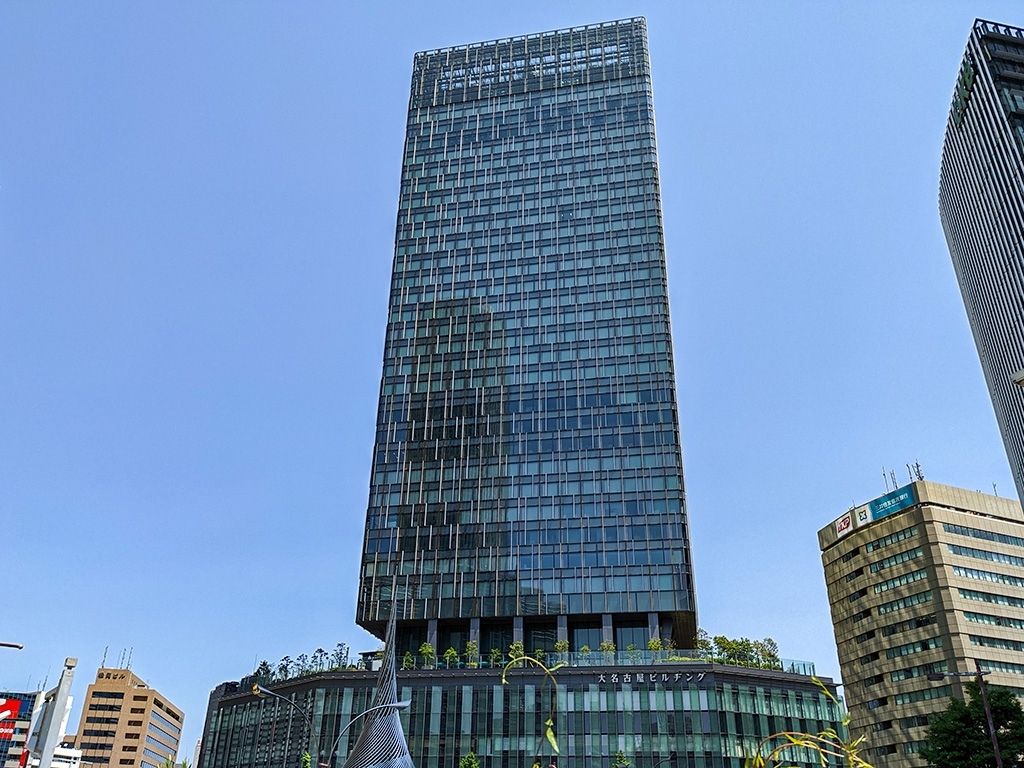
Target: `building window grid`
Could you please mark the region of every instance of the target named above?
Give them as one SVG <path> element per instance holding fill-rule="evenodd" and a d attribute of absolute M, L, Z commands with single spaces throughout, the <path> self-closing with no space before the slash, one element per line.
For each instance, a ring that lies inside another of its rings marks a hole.
<path fill-rule="evenodd" d="M 1018 567 L 1024 567 L 1024 558 L 1003 553 L 995 552 L 957 545 L 949 544 L 947 546 L 951 554 L 963 557 L 978 559 L 1010 565 Z"/>
<path fill-rule="evenodd" d="M 887 535 L 868 542 L 864 546 L 865 552 L 873 552 L 913 537 L 917 535 L 919 529 L 914 525 L 897 531 Z"/>
<path fill-rule="evenodd" d="M 896 646 L 886 649 L 886 657 L 892 659 L 943 647 L 943 639 L 940 635 L 932 638 L 928 638 Z"/>
<path fill-rule="evenodd" d="M 982 647 L 990 648 L 994 648 L 1019 652 L 1024 652 L 1024 642 L 1005 638 L 997 638 L 985 636 L 973 635 L 968 635 L 969 639 L 972 644 Z"/>
<path fill-rule="evenodd" d="M 999 616 L 968 611 L 964 611 L 963 615 L 966 620 L 973 623 L 985 624 L 1016 629 L 1024 629 L 1024 619 L 1015 618 L 1006 616 Z"/>
<path fill-rule="evenodd" d="M 903 574 L 884 581 L 879 582 L 873 585 L 874 592 L 878 594 L 927 578 L 928 573 L 926 569 L 921 569 Z"/>
<path fill-rule="evenodd" d="M 581 379 L 642 376 L 649 359 L 651 374 L 670 376 L 668 322 L 662 322 L 656 338 L 636 336 L 643 318 L 667 317 L 661 222 L 658 210 L 653 133 L 648 129 L 611 137 L 600 108 L 642 116 L 647 108 L 642 81 L 617 81 L 575 90 L 571 98 L 559 92 L 527 95 L 508 110 L 477 117 L 470 141 L 445 120 L 474 118 L 469 112 L 457 116 L 449 109 L 420 109 L 410 120 L 384 374 L 383 417 L 418 392 L 429 397 L 441 375 L 469 376 L 469 386 L 488 383 L 473 380 L 473 366 L 445 362 L 454 343 L 469 348 L 481 333 L 492 351 L 507 343 L 506 368 L 513 371 L 512 387 L 544 386 L 546 369 L 565 387 Z M 659 538 L 633 537 L 632 546 L 574 551 L 563 543 L 536 543 L 515 556 L 522 586 L 542 581 L 555 589 L 542 612 L 669 610 L 675 591 L 689 589 L 690 578 L 678 569 L 686 563 L 667 553 Z M 560 455 L 551 470 L 524 469 L 529 479 L 513 483 L 520 500 L 556 495 L 574 501 L 582 494 L 665 493 L 670 498 L 681 489 L 675 408 L 670 395 L 666 430 L 590 427 L 586 433 L 562 424 L 545 433 L 534 418 L 534 437 L 495 434 L 513 478 L 520 450 L 537 457 L 548 445 L 564 454 L 567 440 L 607 441 L 614 451 L 644 446 L 644 465 L 573 477 Z M 373 510 L 457 500 L 457 488 L 424 491 L 428 486 L 387 486 L 383 475 L 392 471 L 398 481 L 417 464 L 382 465 L 381 458 L 404 447 L 396 420 L 379 423 L 377 459 L 369 519 L 378 518 Z M 369 611 L 378 611 L 396 566 L 395 553 L 407 547 L 390 530 L 370 527 L 363 571 L 371 582 Z M 441 573 L 426 574 L 423 553 L 407 561 L 420 580 L 413 615 L 452 615 L 459 585 L 442 573 L 454 571 L 434 560 Z M 438 284 L 451 291 L 451 302 L 477 295 L 479 301 L 498 299 L 497 309 L 478 320 L 451 318 L 446 327 L 463 335 L 436 335 L 417 308 L 428 300 L 438 309 Z M 642 567 L 644 584 L 615 596 L 565 591 L 578 567 Z M 593 121 L 584 144 L 536 129 L 539 113 L 554 110 L 563 121 L 574 111 Z M 515 166 L 526 169 L 527 178 L 494 178 L 478 166 L 478 153 L 486 149 L 489 164 L 512 146 L 495 123 L 504 120 L 516 134 Z M 524 152 L 572 155 L 586 145 L 586 161 L 548 165 L 565 174 L 563 183 L 550 185 L 525 163 Z M 634 194 L 604 199 L 592 194 L 599 179 L 635 168 Z M 496 595 L 478 605 L 484 615 L 534 612 L 519 589 L 516 595 Z M 603 314 L 611 324 L 606 339 L 579 340 L 587 314 Z M 523 345 L 552 327 L 576 339 L 552 347 Z M 626 221 L 630 236 L 624 241 L 610 225 L 605 233 L 579 230 L 582 221 L 599 224 Z M 485 242 L 486 234 L 474 235 L 477 222 L 508 232 L 500 245 Z M 536 225 L 553 237 L 540 241 L 518 236 L 519 229 Z M 472 200 L 458 201 L 460 185 L 480 181 Z M 430 221 L 452 223 L 453 231 L 429 234 L 425 228 Z M 562 578 L 529 578 L 528 573 L 563 568 Z M 609 415 L 648 412 L 642 404 L 608 411 Z M 465 599 L 475 599 L 480 579 L 467 579 Z M 487 501 L 491 481 L 466 498 Z M 458 447 L 462 458 L 474 444 L 463 431 Z M 480 239 L 475 254 L 457 241 L 466 237 Z M 474 366 L 493 371 L 497 362 L 478 356 Z M 579 420 L 592 414 L 568 410 L 563 418 Z M 425 246 L 444 236 L 442 254 Z M 600 459 L 600 448 L 585 446 L 589 458 Z M 544 323 L 521 323 L 538 313 Z M 674 517 L 681 536 L 686 537 L 680 517 Z M 462 156 L 466 160 L 457 169 L 451 159 Z M 460 570 L 474 572 L 472 558 Z"/>
<path fill-rule="evenodd" d="M 1015 597 L 999 594 L 959 588 L 958 593 L 961 598 L 976 601 L 1022 608 L 1024 608 L 1024 598 Z"/>
<path fill-rule="evenodd" d="M 887 569 L 893 566 L 914 560 L 923 556 L 923 550 L 920 546 L 911 550 L 907 550 L 893 555 L 873 563 L 870 566 L 870 572 L 875 573 Z"/>
<path fill-rule="evenodd" d="M 1017 368 L 1024 346 L 1021 297 L 1020 243 L 1024 227 L 1024 205 L 1018 181 L 1021 171 L 1021 119 L 999 102 L 1001 63 L 989 60 L 994 56 L 1006 56 L 1006 42 L 976 29 L 965 55 L 965 63 L 975 63 L 976 76 L 965 105 L 954 105 L 946 135 L 940 179 L 940 209 L 950 250 L 975 334 L 987 352 L 981 358 L 993 395 L 993 402 L 1019 491 L 1024 487 L 1024 411 L 1007 374 Z"/>
<path fill-rule="evenodd" d="M 986 581 L 1019 587 L 1024 587 L 1024 578 L 1017 577 L 1006 574 L 958 566 L 954 566 L 952 569 L 954 575 L 964 578 Z"/>
<path fill-rule="evenodd" d="M 715 688 L 683 688 L 588 685 L 558 692 L 559 729 L 569 734 L 563 744 L 566 765 L 575 768 L 588 764 L 592 755 L 607 753 L 625 738 L 627 756 L 641 760 L 672 751 L 738 766 L 758 740 L 774 732 L 812 727 L 819 730 L 839 718 L 835 705 L 814 689 L 800 692 L 766 686 L 720 683 Z M 414 700 L 404 728 L 408 734 L 427 734 L 409 739 L 412 752 L 424 756 L 416 762 L 423 768 L 443 768 L 470 749 L 491 757 L 488 764 L 513 767 L 516 753 L 531 753 L 544 736 L 540 718 L 549 706 L 542 687 L 528 684 L 521 688 L 497 685 L 479 690 L 468 686 L 401 687 L 400 698 Z M 240 768 L 270 731 L 307 730 L 288 709 L 274 709 L 252 702 L 232 707 L 236 714 L 211 721 L 215 743 L 231 742 L 230 752 L 204 755 L 203 767 Z M 325 707 L 314 709 L 325 734 L 369 703 L 369 698 L 346 694 L 341 708 L 331 705 L 343 697 L 324 691 Z M 810 767 L 817 763 L 810 752 L 795 763 Z M 292 752 L 303 748 L 303 737 L 299 734 L 289 747 Z M 344 755 L 356 736 L 350 735 L 337 749 Z M 472 741 L 465 734 L 490 730 L 489 736 Z M 632 736 L 643 733 L 643 740 L 635 747 Z M 477 723 L 488 722 L 487 730 Z M 286 758 L 282 750 L 275 757 Z"/>

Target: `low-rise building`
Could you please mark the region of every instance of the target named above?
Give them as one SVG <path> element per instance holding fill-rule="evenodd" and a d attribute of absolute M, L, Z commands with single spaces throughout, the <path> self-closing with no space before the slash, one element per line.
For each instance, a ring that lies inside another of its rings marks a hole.
<path fill-rule="evenodd" d="M 129 669 L 100 667 L 96 679 L 88 688 L 74 745 L 82 751 L 84 764 L 114 768 L 156 768 L 169 757 L 176 758 L 180 741 L 184 718 L 183 712 Z"/>
<path fill-rule="evenodd" d="M 0 692 L 0 768 L 17 768 L 27 740 L 33 711 L 39 692 Z"/>
<path fill-rule="evenodd" d="M 582 768 L 607 763 L 620 750 L 633 765 L 652 766 L 665 759 L 666 765 L 708 768 L 740 768 L 762 738 L 781 731 L 842 729 L 840 706 L 813 681 L 813 665 L 782 663 L 782 669 L 744 668 L 694 660 L 682 661 L 682 652 L 655 654 L 637 651 L 563 655 L 570 665 L 556 670 L 558 690 L 553 699 L 549 681 L 537 667 L 509 670 L 508 685 L 502 685 L 500 664 L 486 669 L 487 659 L 472 663 L 480 668 L 439 662 L 436 669 L 404 669 L 398 672 L 398 699 L 412 701 L 400 717 L 416 768 L 450 768 L 472 750 L 488 768 L 521 768 L 540 756 L 542 765 L 555 763 L 561 768 Z M 299 764 L 299 754 L 315 745 L 320 763 L 340 765 L 360 734 L 358 725 L 345 734 L 342 729 L 370 706 L 378 672 L 368 670 L 321 672 L 277 683 L 252 677 L 219 685 L 211 694 L 198 768 L 251 768 Z M 552 716 L 560 751 L 555 755 L 545 738 L 545 721 Z M 253 681 L 266 686 L 293 704 L 252 694 Z M 815 756 L 806 753 L 790 755 L 795 766 L 818 766 Z M 825 678 L 821 682 L 834 695 L 835 685 Z"/>

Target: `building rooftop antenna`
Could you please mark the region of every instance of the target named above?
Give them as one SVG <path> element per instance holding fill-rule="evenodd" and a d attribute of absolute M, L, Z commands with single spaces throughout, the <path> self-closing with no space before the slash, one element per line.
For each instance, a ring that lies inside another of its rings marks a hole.
<path fill-rule="evenodd" d="M 888 493 L 890 490 L 889 484 L 889 480 L 887 474 L 886 469 L 883 464 L 882 470 L 882 474 L 885 485 L 885 491 Z"/>
<path fill-rule="evenodd" d="M 100 667 L 103 668 L 105 667 L 106 659 L 108 651 L 109 646 L 105 646 L 103 653 L 103 654 Z"/>
<path fill-rule="evenodd" d="M 130 669 L 131 667 L 131 663 L 133 651 L 133 647 L 130 647 L 128 652 L 127 661 L 125 668 Z"/>
<path fill-rule="evenodd" d="M 912 466 L 915 476 L 918 481 L 924 481 L 925 477 L 923 470 L 919 461 L 915 461 L 915 462 Z"/>

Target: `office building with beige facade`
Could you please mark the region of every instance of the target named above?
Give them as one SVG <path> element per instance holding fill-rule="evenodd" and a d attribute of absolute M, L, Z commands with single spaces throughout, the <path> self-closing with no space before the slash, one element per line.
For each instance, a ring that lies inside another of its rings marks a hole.
<path fill-rule="evenodd" d="M 974 671 L 978 663 L 990 685 L 1005 687 L 1024 697 L 1024 513 L 1018 501 L 920 480 L 851 509 L 818 532 L 852 735 L 867 735 L 867 760 L 882 768 L 916 768 L 926 764 L 917 754 L 923 744 L 929 716 L 946 708 L 951 696 L 962 697 L 964 680 L 948 673 Z"/>
<path fill-rule="evenodd" d="M 177 756 L 184 716 L 181 710 L 128 669 L 100 668 L 94 681 L 88 689 L 73 746 L 82 750 L 82 767 L 108 766 L 112 768 L 157 768 L 169 757 Z"/>

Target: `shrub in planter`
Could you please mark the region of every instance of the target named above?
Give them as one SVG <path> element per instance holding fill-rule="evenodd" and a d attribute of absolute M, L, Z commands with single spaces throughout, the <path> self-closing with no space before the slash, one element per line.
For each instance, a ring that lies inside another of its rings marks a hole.
<path fill-rule="evenodd" d="M 436 653 L 432 644 L 428 642 L 424 642 L 419 649 L 419 653 L 423 658 L 425 668 L 431 668 L 434 666 L 436 659 Z"/>
<path fill-rule="evenodd" d="M 454 665 L 457 666 L 460 658 L 459 654 L 454 647 L 449 647 L 443 655 L 443 659 L 447 667 L 450 668 Z"/>

